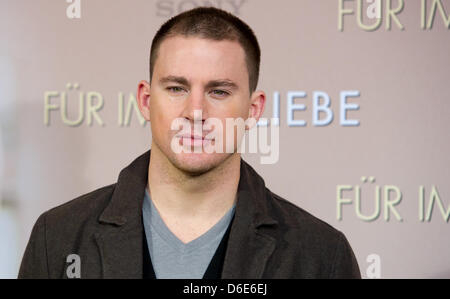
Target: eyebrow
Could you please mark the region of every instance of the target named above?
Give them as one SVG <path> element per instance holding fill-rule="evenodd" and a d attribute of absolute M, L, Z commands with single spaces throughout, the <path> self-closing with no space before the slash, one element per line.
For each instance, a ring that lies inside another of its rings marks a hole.
<path fill-rule="evenodd" d="M 164 77 L 159 80 L 159 83 L 163 84 L 170 83 L 177 83 L 183 85 L 189 86 L 189 83 L 187 79 L 183 77 L 171 76 L 166 76 L 168 77 Z"/>
<path fill-rule="evenodd" d="M 206 86 L 206 88 L 225 87 L 227 87 L 233 89 L 238 89 L 238 85 L 232 81 L 227 79 L 222 79 L 224 80 L 213 80 L 208 82 Z"/>
<path fill-rule="evenodd" d="M 238 89 L 238 85 L 231 80 L 227 79 L 221 79 L 217 80 L 212 80 L 207 83 L 205 87 L 208 88 L 223 87 L 227 87 L 233 89 Z M 160 84 L 175 83 L 186 86 L 190 86 L 190 84 L 188 80 L 184 77 L 174 76 L 168 76 L 161 78 L 159 81 Z"/>

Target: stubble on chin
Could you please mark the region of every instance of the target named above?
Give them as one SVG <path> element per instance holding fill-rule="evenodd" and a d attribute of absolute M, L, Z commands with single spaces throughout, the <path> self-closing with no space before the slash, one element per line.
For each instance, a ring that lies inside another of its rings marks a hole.
<path fill-rule="evenodd" d="M 172 153 L 173 157 L 167 157 L 173 166 L 186 175 L 191 176 L 199 176 L 207 173 L 217 168 L 220 168 L 233 154 L 228 153 L 220 154 L 200 154 L 204 157 L 196 156 L 198 157 L 192 156 L 190 157 L 186 156 L 182 156 L 183 154 L 178 154 Z M 197 155 L 195 154 L 188 154 L 191 155 Z"/>

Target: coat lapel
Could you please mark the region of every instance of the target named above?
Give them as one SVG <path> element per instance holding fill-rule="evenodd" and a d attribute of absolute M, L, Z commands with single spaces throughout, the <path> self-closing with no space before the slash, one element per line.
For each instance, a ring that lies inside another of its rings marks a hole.
<path fill-rule="evenodd" d="M 147 184 L 150 151 L 147 151 L 128 166 L 121 171 L 118 181 L 110 202 L 101 215 L 99 221 L 103 227 L 102 231 L 94 236 L 98 247 L 101 258 L 103 278 L 143 278 L 143 236 L 142 213 L 142 205 L 144 196 L 145 188 Z"/>
<path fill-rule="evenodd" d="M 232 225 L 222 272 L 222 278 L 227 279 L 255 279 L 262 278 L 266 265 L 276 246 L 276 242 L 274 238 L 269 235 L 264 233 L 264 228 L 277 226 L 277 221 L 270 217 L 266 199 L 265 185 L 262 179 L 248 164 L 241 160 L 241 169 L 237 197 L 237 201 L 234 221 Z"/>
<path fill-rule="evenodd" d="M 137 228 L 122 228 L 118 227 L 110 230 L 110 232 L 101 234 L 96 236 L 96 241 L 100 252 L 102 267 L 102 276 L 107 279 L 130 278 L 138 279 L 143 277 L 143 256 L 142 229 Z"/>

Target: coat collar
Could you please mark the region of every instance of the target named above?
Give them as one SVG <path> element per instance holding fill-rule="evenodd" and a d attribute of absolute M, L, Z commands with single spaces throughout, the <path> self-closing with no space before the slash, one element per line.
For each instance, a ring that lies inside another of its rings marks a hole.
<path fill-rule="evenodd" d="M 142 204 L 147 183 L 150 154 L 150 150 L 137 158 L 128 166 L 121 171 L 110 202 L 99 218 L 100 223 L 109 224 L 108 228 L 96 236 L 102 260 L 104 278 L 111 278 L 128 277 L 137 278 L 142 277 L 143 249 Z M 222 274 L 222 278 L 261 278 L 267 261 L 275 247 L 275 240 L 259 228 L 263 226 L 272 226 L 277 225 L 277 221 L 271 216 L 267 198 L 267 191 L 264 181 L 251 166 L 241 159 L 240 173 L 235 214 L 228 242 Z"/>
<path fill-rule="evenodd" d="M 150 150 L 137 158 L 129 165 L 120 172 L 117 183 L 110 202 L 101 215 L 99 219 L 100 222 L 110 224 L 114 224 L 119 226 L 123 225 L 129 221 L 135 221 L 138 215 L 141 215 L 142 205 L 148 178 L 148 170 L 150 158 Z"/>

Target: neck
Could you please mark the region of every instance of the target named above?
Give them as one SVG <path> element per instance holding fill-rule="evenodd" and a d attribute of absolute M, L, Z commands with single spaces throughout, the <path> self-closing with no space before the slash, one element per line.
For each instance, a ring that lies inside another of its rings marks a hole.
<path fill-rule="evenodd" d="M 235 153 L 227 157 L 221 164 L 202 174 L 196 174 L 194 175 L 184 172 L 173 165 L 159 147 L 153 143 L 149 166 L 148 177 L 148 182 L 151 198 L 160 213 L 166 215 L 166 217 L 177 217 L 174 219 L 200 219 L 214 221 L 223 216 L 232 206 L 235 201 L 240 175 L 240 155 Z"/>

